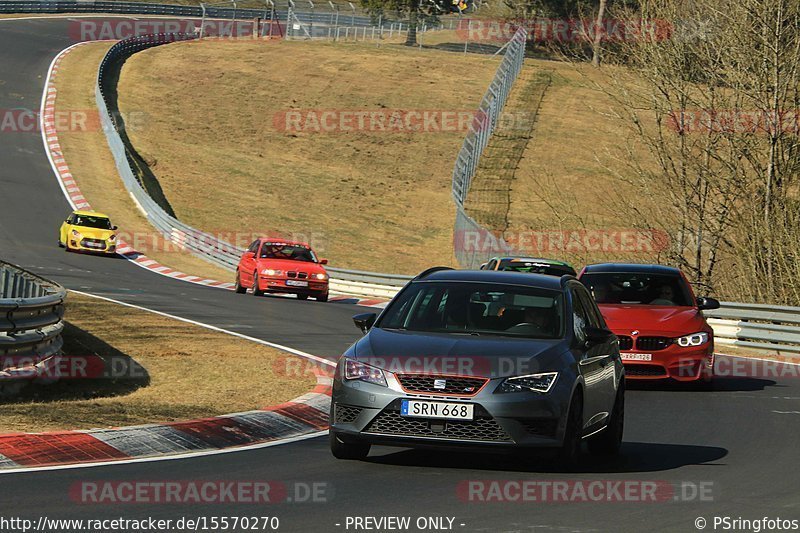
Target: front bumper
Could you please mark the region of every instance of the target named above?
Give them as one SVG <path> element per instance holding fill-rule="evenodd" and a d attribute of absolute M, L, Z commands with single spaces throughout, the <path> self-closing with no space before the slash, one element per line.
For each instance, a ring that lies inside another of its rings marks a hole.
<path fill-rule="evenodd" d="M 461 448 L 468 447 L 510 449 L 522 447 L 556 447 L 562 444 L 571 390 L 567 380 L 559 380 L 548 394 L 540 394 L 532 392 L 493 393 L 503 379 L 492 379 L 482 390 L 472 397 L 457 397 L 433 394 L 416 394 L 404 392 L 394 378 L 387 379 L 389 386 L 384 387 L 361 381 L 346 381 L 337 376 L 334 382 L 331 412 L 331 427 L 341 439 L 407 447 L 442 447 Z M 474 404 L 474 421 L 432 419 L 402 416 L 400 410 L 401 399 L 416 399 Z"/>
<path fill-rule="evenodd" d="M 647 352 L 634 350 L 621 352 L 622 361 L 626 371 L 626 379 L 635 380 L 649 380 L 672 379 L 678 381 L 693 381 L 709 378 L 713 373 L 714 358 L 713 353 L 713 343 L 709 342 L 702 346 L 695 348 L 684 348 L 674 345 L 662 350 Z M 631 357 L 640 357 L 651 355 L 652 360 L 632 360 Z"/>
<path fill-rule="evenodd" d="M 259 290 L 281 293 L 298 294 L 325 294 L 329 292 L 329 284 L 327 280 L 318 280 L 308 279 L 302 280 L 259 275 Z M 296 286 L 286 283 L 294 281 L 299 282 L 306 281 L 308 286 Z"/>
<path fill-rule="evenodd" d="M 78 251 L 82 251 L 103 254 L 116 254 L 116 241 L 108 241 L 100 239 L 95 239 L 70 237 L 69 244 L 71 250 Z"/>

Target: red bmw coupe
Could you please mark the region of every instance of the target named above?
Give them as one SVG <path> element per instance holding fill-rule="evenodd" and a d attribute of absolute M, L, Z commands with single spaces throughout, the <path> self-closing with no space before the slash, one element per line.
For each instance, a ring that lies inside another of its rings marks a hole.
<path fill-rule="evenodd" d="M 656 379 L 671 378 L 679 381 L 710 380 L 713 375 L 714 353 L 713 331 L 701 311 L 719 308 L 719 302 L 713 298 L 696 298 L 687 279 L 679 269 L 660 265 L 626 264 L 590 264 L 581 271 L 579 279 L 593 294 L 608 326 L 619 338 L 621 358 L 626 370 L 626 377 L 632 379 Z"/>
<path fill-rule="evenodd" d="M 329 277 L 323 265 L 327 264 L 327 260 L 318 258 L 310 246 L 305 243 L 264 238 L 259 238 L 250 245 L 240 259 L 236 274 L 235 289 L 236 293 L 245 294 L 249 287 L 254 295 L 259 296 L 267 292 L 296 294 L 299 299 L 305 300 L 310 296 L 321 302 L 327 301 L 329 294 Z"/>

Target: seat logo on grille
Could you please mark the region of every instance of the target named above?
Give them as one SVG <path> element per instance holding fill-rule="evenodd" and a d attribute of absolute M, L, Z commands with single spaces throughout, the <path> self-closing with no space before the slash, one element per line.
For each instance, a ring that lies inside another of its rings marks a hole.
<path fill-rule="evenodd" d="M 435 379 L 434 382 L 434 389 L 441 390 L 447 389 L 446 388 L 446 383 L 447 385 L 446 379 Z"/>

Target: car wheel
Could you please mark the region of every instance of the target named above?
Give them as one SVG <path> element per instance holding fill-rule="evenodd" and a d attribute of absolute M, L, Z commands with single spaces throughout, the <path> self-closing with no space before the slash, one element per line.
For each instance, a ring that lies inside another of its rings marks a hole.
<path fill-rule="evenodd" d="M 300 300 L 307 300 L 309 296 L 307 295 L 309 294 L 297 294 L 297 298 Z"/>
<path fill-rule="evenodd" d="M 588 439 L 589 452 L 595 455 L 612 456 L 618 454 L 622 443 L 624 428 L 624 382 L 621 382 L 610 418 L 607 427 L 601 432 L 593 436 Z"/>
<path fill-rule="evenodd" d="M 578 463 L 582 445 L 582 437 L 581 432 L 583 425 L 583 400 L 581 392 L 578 390 L 574 394 L 569 407 L 563 444 L 558 453 L 558 461 L 561 467 L 568 471 L 574 470 Z"/>
<path fill-rule="evenodd" d="M 235 285 L 234 289 L 237 294 L 242 294 L 246 293 L 246 287 L 242 286 L 240 280 L 240 272 L 237 270 L 235 281 Z"/>
<path fill-rule="evenodd" d="M 331 430 L 329 434 L 330 446 L 331 452 L 335 458 L 346 460 L 361 460 L 367 457 L 370 451 L 371 445 L 367 443 L 355 442 L 346 442 L 340 439 L 335 431 Z"/>
<path fill-rule="evenodd" d="M 254 296 L 262 296 L 264 293 L 264 291 L 260 290 L 258 284 L 258 273 L 257 271 L 253 273 L 253 279 L 252 292 Z"/>
<path fill-rule="evenodd" d="M 316 297 L 316 300 L 319 302 L 327 302 L 329 297 L 329 294 L 326 292 Z"/>

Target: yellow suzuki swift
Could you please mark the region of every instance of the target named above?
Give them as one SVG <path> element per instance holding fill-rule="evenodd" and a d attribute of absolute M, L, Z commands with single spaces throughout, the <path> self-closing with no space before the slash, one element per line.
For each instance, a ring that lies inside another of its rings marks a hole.
<path fill-rule="evenodd" d="M 117 237 L 116 233 L 117 227 L 112 224 L 108 216 L 99 212 L 78 210 L 71 213 L 60 228 L 58 245 L 62 247 L 66 247 L 67 251 L 87 251 L 111 254 L 116 253 Z"/>

